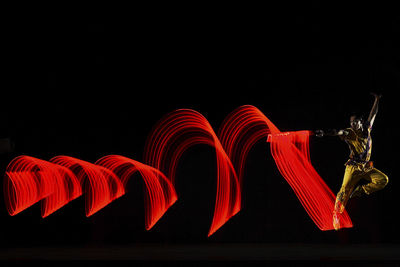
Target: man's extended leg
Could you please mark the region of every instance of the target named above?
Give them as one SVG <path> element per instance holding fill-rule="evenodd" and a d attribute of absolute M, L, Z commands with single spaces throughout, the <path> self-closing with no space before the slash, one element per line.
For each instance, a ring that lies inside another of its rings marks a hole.
<path fill-rule="evenodd" d="M 337 195 L 334 208 L 333 215 L 333 225 L 336 231 L 340 228 L 339 214 L 343 212 L 352 191 L 354 187 L 361 178 L 360 173 L 360 172 L 356 166 L 348 165 L 346 167 L 344 176 L 341 188 Z"/>
<path fill-rule="evenodd" d="M 356 166 L 350 165 L 346 166 L 346 167 L 344 176 L 341 188 L 337 195 L 335 203 L 335 211 L 341 213 L 343 212 L 351 193 L 355 186 L 359 181 L 362 178 L 361 173 Z"/>

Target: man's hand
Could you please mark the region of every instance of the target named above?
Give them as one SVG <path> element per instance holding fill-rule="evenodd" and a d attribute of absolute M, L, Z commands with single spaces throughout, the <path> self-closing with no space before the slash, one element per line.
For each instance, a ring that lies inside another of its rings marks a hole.
<path fill-rule="evenodd" d="M 349 134 L 350 133 L 346 130 L 339 130 L 336 135 L 341 136 L 345 136 Z"/>
<path fill-rule="evenodd" d="M 380 94 L 379 95 L 373 92 L 369 93 L 375 97 L 375 99 L 379 99 L 383 96 Z"/>
<path fill-rule="evenodd" d="M 324 131 L 322 130 L 316 130 L 314 133 L 316 137 L 323 137 L 324 135 Z"/>

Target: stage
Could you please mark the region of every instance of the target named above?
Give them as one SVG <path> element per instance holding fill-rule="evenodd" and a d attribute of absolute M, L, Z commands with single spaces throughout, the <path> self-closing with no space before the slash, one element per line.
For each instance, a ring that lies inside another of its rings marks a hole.
<path fill-rule="evenodd" d="M 200 265 L 214 265 L 227 264 L 237 266 L 247 263 L 256 265 L 266 263 L 279 264 L 277 263 L 317 265 L 323 262 L 327 266 L 334 266 L 338 264 L 361 264 L 365 266 L 385 265 L 390 266 L 397 266 L 400 262 L 400 246 L 388 244 L 351 244 L 341 245 L 292 243 L 294 244 L 214 244 L 210 245 L 160 244 L 146 244 L 127 246 L 87 247 L 54 247 L 10 248 L 0 252 L 0 262 L 14 263 L 41 262 L 55 262 L 70 263 L 83 261 L 87 263 L 106 264 L 111 262 L 116 263 L 136 263 L 141 265 L 152 266 L 168 263 L 184 264 L 193 263 Z"/>

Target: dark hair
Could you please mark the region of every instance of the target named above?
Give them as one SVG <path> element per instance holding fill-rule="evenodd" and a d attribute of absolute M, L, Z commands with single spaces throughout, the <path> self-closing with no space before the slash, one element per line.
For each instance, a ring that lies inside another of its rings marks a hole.
<path fill-rule="evenodd" d="M 351 114 L 350 121 L 355 120 L 359 120 L 361 122 L 362 126 L 362 128 L 365 135 L 366 133 L 367 125 L 365 124 L 367 124 L 365 119 L 364 116 L 356 114 L 352 115 Z"/>
<path fill-rule="evenodd" d="M 360 120 L 362 124 L 363 123 L 364 125 L 365 120 L 364 116 L 357 114 L 353 114 L 350 116 L 350 120 Z"/>

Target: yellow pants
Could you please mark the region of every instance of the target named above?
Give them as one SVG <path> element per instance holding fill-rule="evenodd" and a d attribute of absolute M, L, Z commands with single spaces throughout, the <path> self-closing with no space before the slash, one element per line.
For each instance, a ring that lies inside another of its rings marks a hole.
<path fill-rule="evenodd" d="M 383 189 L 387 185 L 388 181 L 388 176 L 383 173 L 375 168 L 365 168 L 360 165 L 347 165 L 345 171 L 343 182 L 340 190 L 337 196 L 335 206 L 336 211 L 338 207 L 340 213 L 342 213 L 352 192 L 358 183 L 362 178 L 370 182 L 362 186 L 362 190 L 368 195 L 376 191 Z"/>

